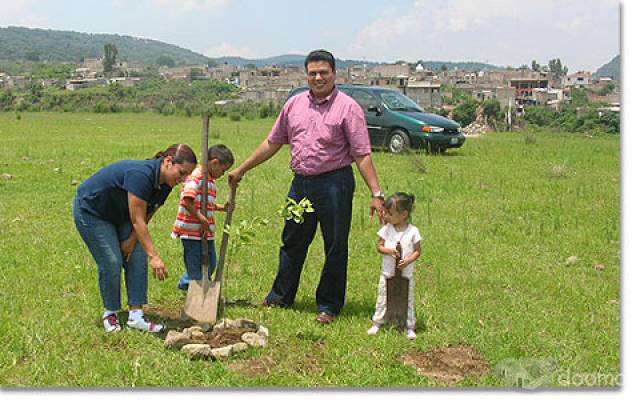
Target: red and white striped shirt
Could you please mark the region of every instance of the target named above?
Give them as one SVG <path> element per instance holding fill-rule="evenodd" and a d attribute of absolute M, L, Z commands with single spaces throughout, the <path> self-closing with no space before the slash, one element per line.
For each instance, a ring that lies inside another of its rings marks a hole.
<path fill-rule="evenodd" d="M 194 205 L 197 210 L 201 210 L 202 192 L 202 171 L 200 166 L 194 170 L 190 176 L 186 178 L 182 191 L 176 219 L 172 231 L 172 238 L 191 239 L 201 239 L 201 222 L 185 208 L 185 198 L 190 198 L 194 200 Z M 215 179 L 214 181 L 209 174 L 208 182 L 207 218 L 210 226 L 210 231 L 207 236 L 208 240 L 213 240 L 215 235 L 215 220 L 214 211 L 218 209 L 215 203 L 217 192 Z"/>

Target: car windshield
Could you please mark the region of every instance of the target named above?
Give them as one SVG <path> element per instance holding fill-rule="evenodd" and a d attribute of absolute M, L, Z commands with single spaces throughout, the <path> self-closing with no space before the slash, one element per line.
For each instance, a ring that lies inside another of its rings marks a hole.
<path fill-rule="evenodd" d="M 392 91 L 383 91 L 379 93 L 384 104 L 390 109 L 394 111 L 408 111 L 425 112 L 421 107 L 408 97 L 398 92 Z"/>

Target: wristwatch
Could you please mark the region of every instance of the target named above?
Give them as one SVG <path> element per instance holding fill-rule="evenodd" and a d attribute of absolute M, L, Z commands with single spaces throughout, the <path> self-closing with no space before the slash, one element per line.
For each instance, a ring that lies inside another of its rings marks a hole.
<path fill-rule="evenodd" d="M 373 193 L 372 197 L 382 199 L 380 200 L 384 200 L 385 199 L 385 195 L 384 192 L 380 191 L 378 191 Z"/>

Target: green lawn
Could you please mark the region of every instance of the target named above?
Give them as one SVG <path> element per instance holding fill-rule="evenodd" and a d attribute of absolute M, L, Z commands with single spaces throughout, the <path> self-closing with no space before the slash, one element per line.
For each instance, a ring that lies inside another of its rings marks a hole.
<path fill-rule="evenodd" d="M 120 159 L 149 157 L 174 142 L 188 142 L 199 154 L 201 120 L 152 114 L 124 114 L 0 113 L 0 175 L 0 190 L 0 291 L 4 304 L 0 311 L 0 384 L 7 387 L 38 386 L 88 387 L 103 386 L 143 386 L 198 387 L 297 386 L 432 387 L 442 385 L 398 361 L 399 356 L 412 349 L 423 351 L 460 344 L 474 347 L 494 367 L 509 359 L 554 361 L 558 371 L 575 376 L 620 374 L 620 137 L 590 137 L 553 133 L 498 133 L 468 139 L 463 148 L 442 156 L 373 154 L 385 192 L 410 191 L 418 197 L 412 221 L 423 232 L 423 256 L 418 260 L 416 298 L 419 340 L 412 342 L 393 330 L 383 330 L 376 338 L 365 335 L 374 309 L 381 258 L 375 251 L 377 223 L 368 217 L 369 192 L 358 174 L 351 239 L 347 304 L 334 324 L 320 327 L 315 322 L 315 290 L 323 260 L 321 235 L 317 236 L 310 252 L 295 307 L 286 310 L 234 306 L 227 309 L 228 318 L 252 318 L 270 328 L 270 347 L 241 353 L 224 362 L 190 361 L 181 353 L 165 349 L 159 338 L 137 332 L 103 333 L 100 321 L 102 309 L 93 260 L 76 232 L 71 213 L 75 184 L 109 163 Z M 260 301 L 270 288 L 275 274 L 282 221 L 275 213 L 285 199 L 290 179 L 288 147 L 274 158 L 245 177 L 239 190 L 234 225 L 257 217 L 270 223 L 249 228 L 257 235 L 227 260 L 226 297 Z M 179 311 L 185 296 L 174 287 L 183 269 L 180 243 L 169 239 L 180 191 L 176 190 L 150 226 L 156 245 L 170 272 L 170 279 L 161 283 L 150 277 L 150 301 L 157 306 Z M 232 121 L 215 119 L 211 122 L 221 141 L 231 147 L 240 162 L 264 139 L 274 120 Z M 513 383 L 493 372 L 483 377 L 469 377 L 457 385 L 503 387 Z M 241 360 L 254 360 L 262 369 L 250 376 L 230 367 Z M 567 257 L 578 256 L 577 264 L 566 266 Z M 220 195 L 226 197 L 228 188 L 221 184 Z M 603 263 L 604 271 L 593 268 Z M 564 386 L 556 380 L 551 386 Z"/>

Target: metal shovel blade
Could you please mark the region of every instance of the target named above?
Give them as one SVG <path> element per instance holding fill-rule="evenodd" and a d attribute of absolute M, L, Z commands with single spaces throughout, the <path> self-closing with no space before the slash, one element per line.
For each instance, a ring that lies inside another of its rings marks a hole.
<path fill-rule="evenodd" d="M 400 271 L 396 269 L 396 273 L 393 277 L 386 280 L 387 290 L 387 308 L 385 316 L 385 320 L 390 324 L 403 331 L 406 327 L 408 311 L 408 300 L 409 280 L 401 275 Z"/>
<path fill-rule="evenodd" d="M 220 298 L 220 282 L 213 282 L 206 279 L 204 280 L 191 280 L 189 284 L 184 310 L 185 314 L 196 321 L 203 322 L 216 322 L 218 307 L 218 302 Z"/>

